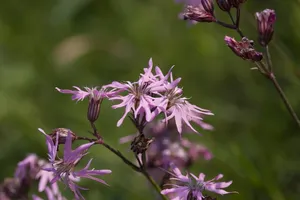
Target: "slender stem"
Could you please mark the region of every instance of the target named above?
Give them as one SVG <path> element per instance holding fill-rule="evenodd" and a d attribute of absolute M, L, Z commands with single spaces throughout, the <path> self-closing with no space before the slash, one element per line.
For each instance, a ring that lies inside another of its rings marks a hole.
<path fill-rule="evenodd" d="M 224 22 L 217 20 L 216 23 L 224 27 L 231 29 L 236 29 L 236 26 L 234 25 L 228 24 Z"/>
<path fill-rule="evenodd" d="M 85 140 L 91 142 L 95 142 L 95 144 L 100 144 L 102 145 L 119 157 L 123 160 L 123 162 L 133 168 L 135 171 L 140 172 L 141 172 L 140 168 L 130 161 L 124 156 L 123 155 L 121 152 L 115 149 L 101 140 L 102 141 L 98 142 L 96 142 L 100 140 L 95 139 L 90 139 L 92 138 L 78 136 L 76 139 L 77 140 Z"/>
<path fill-rule="evenodd" d="M 146 152 L 143 152 L 142 155 L 142 159 L 143 169 L 147 168 L 146 167 L 147 160 L 146 159 Z"/>
<path fill-rule="evenodd" d="M 165 196 L 161 194 L 161 189 L 147 172 L 145 167 L 144 166 L 140 161 L 138 157 L 136 155 L 136 159 L 138 160 L 140 167 L 137 166 L 126 158 L 127 157 L 124 157 L 122 153 L 104 142 L 102 138 L 98 132 L 96 127 L 94 123 L 91 123 L 91 125 L 93 129 L 93 135 L 98 139 L 92 139 L 85 137 L 77 137 L 77 139 L 82 140 L 86 140 L 91 142 L 95 142 L 95 144 L 99 144 L 102 145 L 123 160 L 123 162 L 129 166 L 134 170 L 137 172 L 141 173 L 146 177 L 163 200 L 169 200 Z"/>
<path fill-rule="evenodd" d="M 296 113 L 289 102 L 288 99 L 283 91 L 281 87 L 277 81 L 273 73 L 271 73 L 269 77 L 269 78 L 272 82 L 278 92 L 286 107 L 293 118 L 296 122 L 299 127 L 300 127 L 300 121 Z"/>
<path fill-rule="evenodd" d="M 237 27 L 238 28 L 239 28 L 240 20 L 241 11 L 240 13 L 240 7 L 237 7 L 236 10 L 236 23 L 235 23 Z"/>
<path fill-rule="evenodd" d="M 146 170 L 143 170 L 142 172 L 144 175 L 152 185 L 154 188 L 158 193 L 163 200 L 168 200 L 168 198 L 166 196 L 162 195 L 160 191 L 161 191 L 161 189 L 157 183 L 156 185 L 156 183 L 153 179 L 148 173 Z"/>
<path fill-rule="evenodd" d="M 266 61 L 267 59 L 268 68 L 271 73 L 273 73 L 273 69 L 272 65 L 271 56 L 270 54 L 268 44 L 265 48 L 266 54 L 266 59 L 267 57 Z"/>
<path fill-rule="evenodd" d="M 143 167 L 143 165 L 138 156 L 138 155 L 135 154 L 136 160 L 137 160 L 140 167 L 141 170 Z"/>
<path fill-rule="evenodd" d="M 236 23 L 230 11 L 227 12 L 231 20 L 233 25 L 236 25 Z"/>
<path fill-rule="evenodd" d="M 293 118 L 296 122 L 299 127 L 300 127 L 300 121 L 296 113 L 291 105 L 288 100 L 288 99 L 285 94 L 277 80 L 273 72 L 273 70 L 271 58 L 268 46 L 266 46 L 265 49 L 266 53 L 267 67 L 267 69 L 262 62 L 261 62 L 264 67 L 264 68 L 268 70 L 267 72 L 268 72 L 267 76 L 272 82 L 280 96 L 286 107 L 289 112 Z"/>
<path fill-rule="evenodd" d="M 91 123 L 90 123 L 93 130 L 93 135 L 98 139 L 102 139 L 101 135 L 99 134 L 95 125 L 92 121 Z"/>
<path fill-rule="evenodd" d="M 120 151 L 116 150 L 104 142 L 101 143 L 101 144 L 116 155 L 122 159 L 124 163 L 128 165 L 133 169 L 138 172 L 141 172 L 141 169 L 130 161 L 125 157 L 124 157 Z"/>

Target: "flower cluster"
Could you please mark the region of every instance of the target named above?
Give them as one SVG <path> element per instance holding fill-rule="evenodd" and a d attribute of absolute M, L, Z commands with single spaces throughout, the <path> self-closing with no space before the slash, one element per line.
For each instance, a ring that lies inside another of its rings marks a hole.
<path fill-rule="evenodd" d="M 185 125 L 189 126 L 194 132 L 198 132 L 192 127 L 190 121 L 202 126 L 202 117 L 205 115 L 213 115 L 213 113 L 208 110 L 198 107 L 189 103 L 187 98 L 183 97 L 183 90 L 177 86 L 181 79 L 182 78 L 173 79 L 172 67 L 166 75 L 164 75 L 159 67 L 155 66 L 155 73 L 152 72 L 153 68 L 153 63 L 151 58 L 148 64 L 148 68 L 144 68 L 144 73 L 140 75 L 139 81 L 133 82 L 125 82 L 127 83 L 114 82 L 108 85 L 103 86 L 116 96 L 110 97 L 109 100 L 120 100 L 122 103 L 112 106 L 115 108 L 125 107 L 125 112 L 122 118 L 119 120 L 117 125 L 120 126 L 126 116 L 130 113 L 132 114 L 134 119 L 141 122 L 151 122 L 154 118 L 160 114 L 163 114 L 165 123 L 175 118 L 177 129 L 180 134 L 182 133 L 182 126 Z"/>
<path fill-rule="evenodd" d="M 75 86 L 73 87 L 77 90 L 68 90 L 56 88 L 59 92 L 73 95 L 71 99 L 79 101 L 89 97 L 90 101 L 99 101 L 99 99 L 107 98 L 108 100 L 115 101 L 121 101 L 120 103 L 112 106 L 113 109 L 125 107 L 125 113 L 117 123 L 117 127 L 121 125 L 128 114 L 131 114 L 134 119 L 139 123 L 139 126 L 145 126 L 145 124 L 154 120 L 159 114 L 163 114 L 165 123 L 172 119 L 175 119 L 178 132 L 181 134 L 183 125 L 188 125 L 194 132 L 198 131 L 192 127 L 191 122 L 193 122 L 201 126 L 205 123 L 202 122 L 204 115 L 214 115 L 211 111 L 199 107 L 190 103 L 186 97 L 183 97 L 183 90 L 177 86 L 182 78 L 173 79 L 172 70 L 173 66 L 165 76 L 160 68 L 156 66 L 153 74 L 153 64 L 152 59 L 150 59 L 147 67 L 136 82 L 132 82 L 128 81 L 123 83 L 115 81 L 110 84 L 103 86 L 99 91 L 95 88 L 90 89 L 85 87 L 85 91 Z"/>
<path fill-rule="evenodd" d="M 45 160 L 40 158 L 34 154 L 30 154 L 23 160 L 19 162 L 16 169 L 14 178 L 6 179 L 2 185 L 0 191 L 5 191 L 0 194 L 1 199 L 7 200 L 12 199 L 28 199 L 28 192 L 30 188 L 34 181 L 38 182 L 38 192 L 45 192 L 48 200 L 66 200 L 66 198 L 62 196 L 61 192 L 59 190 L 57 183 L 50 183 L 51 179 L 55 176 L 50 172 L 46 171 L 42 169 L 52 166 Z M 35 194 L 31 197 L 37 200 L 42 199 Z"/>

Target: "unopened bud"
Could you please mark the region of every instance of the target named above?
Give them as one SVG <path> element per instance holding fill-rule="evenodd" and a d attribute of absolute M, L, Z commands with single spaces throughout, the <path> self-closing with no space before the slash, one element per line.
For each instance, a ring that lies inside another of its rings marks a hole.
<path fill-rule="evenodd" d="M 229 0 L 230 3 L 233 7 L 238 8 L 240 5 L 241 4 L 246 2 L 248 0 Z"/>
<path fill-rule="evenodd" d="M 218 7 L 222 10 L 226 12 L 229 12 L 232 7 L 232 3 L 231 5 L 230 0 L 217 0 Z"/>
<path fill-rule="evenodd" d="M 93 123 L 94 122 L 98 119 L 100 112 L 100 110 L 102 99 L 98 100 L 93 98 L 92 97 L 89 101 L 87 116 L 88 120 Z"/>
<path fill-rule="evenodd" d="M 48 135 L 51 136 L 52 139 L 55 144 L 56 140 L 56 135 L 60 136 L 59 137 L 58 142 L 60 144 L 65 144 L 67 136 L 68 136 L 68 132 L 69 133 L 71 134 L 72 142 L 76 139 L 76 137 L 75 133 L 73 133 L 70 129 L 62 128 L 57 128 L 53 130 L 52 129 L 52 133 Z"/>
<path fill-rule="evenodd" d="M 131 149 L 134 153 L 138 154 L 142 154 L 142 153 L 146 152 L 146 151 L 150 145 L 154 140 L 154 138 L 152 138 L 150 139 L 145 137 L 144 134 L 139 134 L 138 136 L 134 138 L 134 139 L 131 143 Z"/>
<path fill-rule="evenodd" d="M 275 23 L 276 19 L 275 11 L 274 10 L 266 9 L 265 10 L 261 12 L 257 12 L 255 16 L 256 16 L 257 22 L 257 27 L 259 34 L 259 41 L 260 45 L 264 46 L 264 47 L 268 45 L 268 44 L 271 40 L 274 32 L 273 24 Z"/>
<path fill-rule="evenodd" d="M 226 36 L 225 37 L 225 41 L 228 47 L 238 56 L 246 60 L 257 61 L 261 61 L 263 57 L 263 54 L 259 52 L 256 51 L 253 47 L 253 41 L 245 37 L 241 40 L 243 41 L 237 41 L 233 38 Z"/>
<path fill-rule="evenodd" d="M 211 0 L 201 0 L 199 5 L 187 5 L 183 13 L 182 14 L 184 20 L 188 20 L 200 22 L 215 22 L 216 20 L 214 14 L 214 8 L 213 1 Z"/>

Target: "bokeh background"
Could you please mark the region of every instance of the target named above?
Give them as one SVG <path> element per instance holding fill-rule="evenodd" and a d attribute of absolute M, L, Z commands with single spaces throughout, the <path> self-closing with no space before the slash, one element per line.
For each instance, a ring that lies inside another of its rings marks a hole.
<path fill-rule="evenodd" d="M 192 97 L 191 102 L 201 107 L 211 109 L 216 115 L 207 119 L 216 129 L 211 132 L 201 131 L 202 136 L 194 135 L 188 136 L 194 140 L 206 145 L 214 153 L 214 158 L 210 161 L 201 160 L 190 169 L 193 173 L 205 172 L 209 178 L 223 172 L 225 179 L 234 181 L 228 190 L 238 191 L 239 195 L 224 196 L 217 199 L 268 200 L 293 200 L 300 199 L 300 131 L 288 113 L 272 85 L 257 72 L 249 70 L 254 65 L 235 56 L 224 43 L 224 35 L 240 38 L 234 31 L 226 29 L 215 24 L 205 23 L 191 26 L 177 18 L 183 6 L 171 0 L 118 0 L 105 1 L 89 0 L 11 0 L 1 1 L 0 14 L 0 180 L 13 175 L 16 164 L 29 153 L 34 152 L 46 159 L 45 137 L 36 130 L 40 127 L 49 133 L 53 128 L 66 127 L 81 135 L 88 135 L 89 124 L 86 118 L 87 101 L 77 103 L 72 101 L 70 96 L 58 93 L 54 87 L 70 88 L 74 85 L 79 86 L 94 86 L 107 84 L 114 80 L 136 80 L 143 67 L 147 66 L 149 57 L 166 72 L 174 64 L 174 77 L 182 77 L 181 85 L 187 97 Z M 300 116 L 300 59 L 299 54 L 300 36 L 299 32 L 300 16 L 300 0 L 249 0 L 242 8 L 241 28 L 249 38 L 256 39 L 254 13 L 265 8 L 274 8 L 277 14 L 276 33 L 270 48 L 277 77 L 296 111 Z M 91 150 L 90 156 L 94 157 L 94 168 L 111 168 L 113 173 L 103 178 L 112 186 L 110 188 L 89 180 L 83 181 L 81 185 L 91 189 L 83 193 L 86 199 L 154 199 L 154 195 L 144 177 L 137 174 L 104 148 L 96 147 Z M 118 145 L 118 138 L 136 132 L 128 120 L 120 129 L 115 126 L 122 114 L 122 110 L 112 110 L 109 102 L 104 102 L 97 125 L 108 143 L 124 152 L 125 156 L 132 157 L 127 144 Z M 225 15 L 216 8 L 217 16 L 228 21 Z"/>

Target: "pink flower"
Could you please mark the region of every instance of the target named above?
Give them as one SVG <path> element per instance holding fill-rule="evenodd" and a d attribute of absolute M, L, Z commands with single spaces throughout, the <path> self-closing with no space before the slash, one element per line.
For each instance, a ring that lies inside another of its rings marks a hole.
<path fill-rule="evenodd" d="M 174 171 L 169 173 L 174 177 L 170 178 L 170 179 L 175 181 L 178 183 L 176 184 L 171 184 L 172 188 L 161 190 L 161 194 L 170 196 L 172 200 L 186 200 L 190 199 L 190 198 L 199 200 L 203 200 L 204 196 L 203 195 L 203 191 L 208 191 L 223 195 L 225 194 L 234 193 L 238 193 L 236 192 L 228 192 L 224 190 L 223 189 L 231 185 L 233 181 L 225 182 L 213 182 L 222 178 L 223 176 L 224 175 L 220 174 L 214 178 L 208 181 L 204 181 L 205 175 L 201 172 L 198 177 L 191 173 L 187 173 L 186 175 L 183 175 L 177 167 L 173 165 L 171 165 L 172 171 Z"/>
<path fill-rule="evenodd" d="M 49 161 L 53 165 L 48 168 L 43 168 L 48 172 L 52 172 L 54 176 L 50 183 L 53 184 L 57 182 L 58 180 L 62 180 L 73 192 L 76 199 L 84 199 L 80 192 L 80 189 L 86 189 L 77 185 L 74 181 L 79 178 L 88 178 L 94 180 L 103 184 L 108 185 L 104 181 L 93 176 L 102 175 L 111 173 L 111 170 L 94 170 L 96 169 L 89 170 L 92 158 L 82 170 L 75 171 L 75 167 L 80 161 L 87 153 L 88 149 L 95 143 L 93 142 L 87 143 L 80 146 L 73 150 L 72 149 L 72 139 L 71 134 L 69 131 L 64 147 L 64 153 L 63 158 L 58 158 L 57 156 L 58 136 L 55 143 L 55 145 L 50 136 L 45 133 L 42 129 L 38 130 L 43 133 L 46 137 L 46 141 L 48 148 Z"/>
<path fill-rule="evenodd" d="M 99 100 L 105 98 L 106 98 L 110 95 L 104 91 L 106 90 L 102 89 L 98 90 L 97 87 L 92 88 L 84 87 L 85 90 L 82 90 L 78 87 L 76 86 L 72 86 L 77 90 L 61 89 L 57 87 L 55 89 L 61 93 L 68 94 L 72 94 L 72 100 L 75 100 L 80 101 L 84 100 L 84 99 L 89 97 L 90 99 Z"/>
<path fill-rule="evenodd" d="M 241 40 L 243 41 L 236 41 L 235 39 L 228 36 L 224 36 L 226 37 L 224 39 L 228 47 L 239 57 L 245 60 L 250 60 L 255 62 L 257 61 L 261 61 L 263 57 L 263 54 L 255 50 L 253 46 L 253 41 L 250 40 L 245 37 Z"/>
<path fill-rule="evenodd" d="M 259 35 L 259 42 L 262 46 L 266 47 L 271 40 L 274 32 L 274 30 L 273 26 L 276 20 L 276 15 L 274 10 L 268 9 L 266 9 L 261 12 L 257 12 L 255 15 L 257 20 L 257 27 Z"/>
<path fill-rule="evenodd" d="M 126 116 L 130 113 L 132 113 L 133 117 L 139 121 L 143 121 L 150 122 L 166 108 L 167 104 L 164 97 L 164 93 L 169 89 L 174 88 L 179 83 L 180 79 L 178 79 L 171 83 L 167 82 L 171 72 L 170 71 L 165 77 L 157 66 L 155 76 L 152 72 L 153 64 L 152 59 L 150 59 L 148 64 L 148 68 L 145 68 L 143 74 L 141 74 L 139 80 L 135 82 L 128 82 L 122 83 L 115 81 L 108 85 L 104 86 L 106 89 L 110 89 L 110 93 L 119 94 L 109 98 L 109 100 L 117 100 L 122 102 L 111 107 L 115 109 L 118 108 L 125 107 L 125 111 L 124 114 L 118 122 L 116 126 L 120 126 L 123 122 Z"/>

